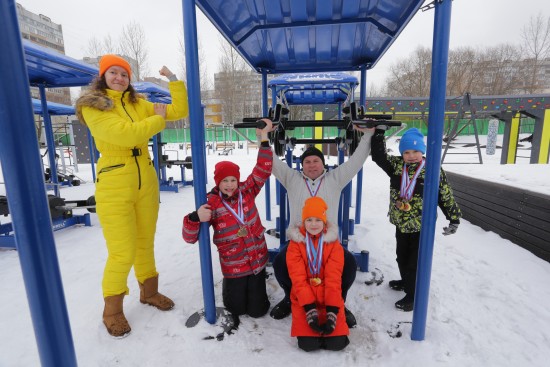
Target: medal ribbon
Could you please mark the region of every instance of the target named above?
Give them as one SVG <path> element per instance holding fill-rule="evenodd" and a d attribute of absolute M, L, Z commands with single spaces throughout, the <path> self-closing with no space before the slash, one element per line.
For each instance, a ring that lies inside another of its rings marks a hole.
<path fill-rule="evenodd" d="M 407 164 L 404 162 L 402 175 L 401 179 L 400 198 L 401 198 L 409 202 L 412 197 L 416 184 L 417 179 L 421 171 L 425 164 L 425 159 L 422 159 L 421 163 L 417 166 L 415 173 L 410 180 L 409 175 Z"/>
<path fill-rule="evenodd" d="M 320 271 L 322 260 L 323 251 L 324 245 L 324 238 L 322 233 L 320 234 L 318 242 L 318 248 L 316 249 L 308 233 L 306 231 L 306 254 L 307 252 L 309 270 L 313 277 L 318 277 Z"/>
<path fill-rule="evenodd" d="M 309 191 L 311 196 L 314 197 L 315 197 L 320 188 L 321 185 L 323 181 L 324 177 L 320 180 L 319 184 L 315 190 L 312 190 L 311 184 L 310 184 L 309 180 L 308 180 L 304 178 L 304 180 Z"/>
<path fill-rule="evenodd" d="M 240 225 L 244 225 L 245 224 L 244 220 L 244 216 L 242 204 L 242 196 L 241 192 L 239 192 L 238 203 L 238 213 L 234 211 L 228 203 L 224 200 L 221 191 L 219 194 L 223 204 L 226 208 L 237 220 Z"/>

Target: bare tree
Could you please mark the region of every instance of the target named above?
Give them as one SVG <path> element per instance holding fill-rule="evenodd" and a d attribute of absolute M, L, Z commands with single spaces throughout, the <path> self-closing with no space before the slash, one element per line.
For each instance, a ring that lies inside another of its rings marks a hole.
<path fill-rule="evenodd" d="M 523 27 L 521 35 L 522 41 L 521 47 L 522 55 L 525 60 L 522 76 L 524 83 L 524 91 L 527 93 L 534 93 L 539 92 L 544 89 L 543 68 L 543 60 L 550 58 L 550 17 L 544 18 L 542 14 L 539 14 L 535 17 L 530 17 L 529 23 Z"/>
<path fill-rule="evenodd" d="M 101 41 L 95 37 L 89 38 L 87 47 L 85 51 L 89 57 L 97 57 L 101 56 L 105 54 L 115 54 L 119 52 L 113 41 L 111 36 L 107 35 Z"/>
<path fill-rule="evenodd" d="M 226 123 L 233 123 L 246 114 L 246 104 L 249 103 L 248 99 L 245 75 L 250 70 L 245 62 L 235 49 L 220 36 L 220 47 L 219 72 L 216 76 L 215 83 L 216 97 L 220 100 L 222 107 L 223 121 Z M 261 97 L 257 96 L 258 100 Z"/>
<path fill-rule="evenodd" d="M 447 95 L 452 96 L 463 95 L 468 92 L 472 92 L 476 89 L 479 78 L 480 69 L 477 67 L 478 55 L 476 50 L 470 47 L 467 47 L 449 51 L 448 73 L 447 78 Z"/>
<path fill-rule="evenodd" d="M 120 40 L 120 50 L 123 55 L 129 57 L 134 64 L 132 67 L 133 74 L 135 75 L 135 80 L 140 81 L 148 72 L 148 49 L 147 49 L 145 33 L 141 25 L 134 21 L 128 24 L 123 28 Z"/>
<path fill-rule="evenodd" d="M 424 97 L 429 96 L 430 86 L 431 60 L 431 50 L 427 48 L 420 46 L 413 53 L 410 57 L 398 61 L 390 67 L 390 75 L 387 80 L 386 92 L 388 96 Z"/>
<path fill-rule="evenodd" d="M 517 93 L 517 88 L 520 83 L 519 79 L 520 71 L 520 54 L 517 47 L 510 44 L 503 44 L 485 49 L 479 53 L 479 58 L 477 64 L 479 79 L 471 93 L 481 95 L 500 95 Z"/>
<path fill-rule="evenodd" d="M 199 71 L 200 81 L 201 97 L 204 99 L 206 95 L 206 92 L 210 90 L 212 85 L 211 80 L 208 73 L 208 67 L 204 50 L 201 40 L 199 35 L 198 44 L 198 53 Z M 179 66 L 180 70 L 182 74 L 182 80 L 186 80 L 186 58 L 185 47 L 184 42 L 182 37 L 179 37 L 178 41 L 179 43 L 179 52 L 181 56 L 181 62 Z"/>

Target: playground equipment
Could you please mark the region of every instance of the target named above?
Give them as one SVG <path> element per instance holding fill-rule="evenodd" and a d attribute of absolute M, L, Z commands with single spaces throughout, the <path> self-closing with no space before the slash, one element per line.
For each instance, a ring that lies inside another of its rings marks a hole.
<path fill-rule="evenodd" d="M 192 160 L 191 156 L 187 156 L 184 160 L 179 159 L 179 155 L 174 159 L 170 160 L 164 149 L 165 143 L 162 142 L 162 136 L 160 132 L 153 139 L 153 160 L 159 181 L 159 187 L 160 191 L 168 191 L 179 192 L 179 187 L 193 186 L 193 180 L 186 180 L 185 175 L 185 169 L 192 169 Z M 148 82 L 138 82 L 133 84 L 135 90 L 147 96 L 149 101 L 168 104 L 172 103 L 169 91 L 156 84 Z M 179 167 L 181 180 L 176 180 L 172 177 L 167 177 L 167 169 L 173 166 Z"/>
<path fill-rule="evenodd" d="M 530 163 L 547 163 L 550 149 L 550 95 L 546 94 L 526 95 L 476 96 L 468 95 L 458 97 L 445 97 L 445 116 L 452 121 L 445 138 L 446 144 L 442 162 L 447 154 L 453 154 L 447 151 L 453 146 L 453 139 L 465 129 L 471 127 L 479 134 L 479 119 L 489 119 L 496 118 L 504 124 L 501 160 L 501 164 L 511 164 L 516 163 L 520 129 L 523 122 L 527 118 L 534 120 L 531 143 Z M 403 97 L 395 97 L 393 98 L 366 98 L 365 112 L 389 114 L 398 117 L 411 116 L 424 121 L 428 117 L 432 102 L 427 98 Z M 479 149 L 479 140 L 471 145 Z M 482 159 L 478 150 L 478 162 L 482 164 Z M 467 118 L 466 124 L 462 121 Z"/>
<path fill-rule="evenodd" d="M 194 186 L 197 204 L 201 205 L 206 197 L 204 181 L 204 123 L 200 99 L 195 6 L 199 7 L 253 68 L 262 74 L 262 88 L 267 91 L 267 73 L 361 70 L 361 105 L 364 105 L 366 70 L 372 68 L 423 4 L 424 0 L 396 1 L 383 0 L 375 2 L 365 0 L 354 0 L 346 2 L 335 1 L 334 6 L 310 7 L 306 2 L 293 2 L 290 8 L 277 2 L 252 1 L 248 7 L 239 1 L 233 6 L 220 6 L 217 0 L 183 0 L 186 57 L 190 107 L 190 122 L 195 125 L 192 133 L 193 169 L 198 183 Z M 27 76 L 33 82 L 33 74 L 26 71 L 14 0 L 0 1 L 0 41 L 6 51 L 0 59 L 1 84 L 9 87 L 11 92 L 0 99 L 0 156 L 4 169 L 12 174 L 5 178 L 13 221 L 19 226 L 16 236 L 17 247 L 23 246 L 29 251 L 21 251 L 20 256 L 42 366 L 76 366 L 76 360 L 60 278 L 46 196 L 35 190 L 43 181 L 37 146 L 22 153 L 17 149 L 34 134 Z M 419 268 L 424 270 L 418 277 L 411 338 L 421 341 L 424 337 L 437 201 L 437 192 L 428 188 L 424 193 L 423 229 L 420 244 Z M 450 24 L 451 0 L 441 0 L 428 5 L 435 10 L 430 118 L 438 122 L 443 119 Z M 205 224 L 201 229 L 200 246 L 206 321 L 213 323 L 216 317 L 213 299 L 213 285 L 208 228 Z M 62 63 L 62 78 L 57 75 L 50 87 L 88 84 L 98 70 L 63 56 L 63 61 L 70 61 L 73 67 L 67 67 L 67 63 Z M 427 187 L 437 187 L 440 162 L 442 128 L 435 123 L 429 125 L 429 136 L 434 138 L 429 142 L 426 179 Z M 22 168 L 7 158 L 19 155 L 26 163 Z M 42 66 L 32 73 L 47 74 L 52 68 Z M 267 114 L 267 96 L 264 92 L 264 114 Z M 50 153 L 52 167 L 55 159 Z M 27 66 L 35 61 L 27 60 Z M 42 92 L 48 83 L 42 84 Z M 30 210 L 33 216 L 25 215 Z"/>
<path fill-rule="evenodd" d="M 75 225 L 80 224 L 91 226 L 90 214 L 73 214 L 73 210 L 82 207 L 91 212 L 95 212 L 95 200 L 91 199 L 68 201 L 60 197 L 60 186 L 78 186 L 82 182 L 75 175 L 58 170 L 56 147 L 51 119 L 51 115 L 74 115 L 74 107 L 52 102 L 45 101 L 45 88 L 71 86 L 77 85 L 79 79 L 84 85 L 90 82 L 93 69 L 86 64 L 81 64 L 65 56 L 25 41 L 24 44 L 25 58 L 27 62 L 27 70 L 30 84 L 39 88 L 42 100 L 31 99 L 33 113 L 42 115 L 43 119 L 47 145 L 45 154 L 49 159 L 49 168 L 41 168 L 42 174 L 41 186 L 53 191 L 53 195 L 47 196 L 52 228 L 55 231 Z M 12 223 L 5 223 L 0 226 L 0 247 L 18 249 Z M 52 174 L 51 167 L 55 167 L 56 174 Z M 7 206 L 3 212 L 8 215 Z M 4 197 L 3 201 L 7 203 L 8 198 Z M 36 187 L 32 191 L 40 192 Z M 36 133 L 33 133 L 34 139 L 36 139 Z M 10 197 L 14 194 L 10 193 Z"/>
<path fill-rule="evenodd" d="M 375 3 L 365 0 L 356 0 L 349 2 L 336 1 L 330 6 L 312 6 L 303 2 L 292 2 L 291 8 L 276 1 L 267 3 L 259 0 L 244 3 L 238 2 L 229 7 L 220 5 L 217 0 L 183 0 L 184 13 L 185 49 L 187 60 L 187 71 L 193 157 L 198 158 L 193 167 L 196 178 L 203 170 L 204 152 L 199 149 L 204 143 L 204 128 L 200 113 L 200 90 L 197 49 L 195 4 L 197 5 L 225 38 L 262 77 L 263 116 L 267 116 L 267 73 L 298 73 L 361 70 L 361 92 L 360 105 L 364 105 L 366 94 L 366 69 L 371 69 L 399 35 L 402 30 L 422 5 L 424 1 L 379 1 Z M 450 23 L 451 0 L 442 0 L 428 5 L 426 9 L 435 9 L 434 37 L 430 119 L 443 120 Z M 421 235 L 420 266 L 424 271 L 418 278 L 416 295 L 412 339 L 423 340 L 424 333 L 437 205 L 437 191 L 428 189 L 424 194 L 423 231 Z M 205 303 L 205 319 L 213 324 L 216 319 L 208 226 L 202 224 L 199 237 L 203 292 Z M 441 138 L 429 142 L 426 183 L 429 187 L 437 187 L 440 166 L 441 142 Z M 197 208 L 204 203 L 206 195 L 201 176 L 194 186 Z M 442 137 L 442 127 L 435 124 L 429 124 L 429 137 Z"/>
<path fill-rule="evenodd" d="M 268 116 L 277 126 L 271 137 L 274 147 L 275 153 L 280 156 L 286 153 L 286 162 L 291 168 L 294 162 L 296 170 L 300 170 L 300 163 L 299 158 L 292 155 L 297 144 L 304 144 L 308 145 L 321 144 L 335 146 L 338 157 L 338 165 L 344 163 L 345 153 L 353 154 L 360 140 L 360 135 L 352 126 L 363 126 L 374 127 L 382 124 L 393 126 L 400 126 L 400 121 L 390 121 L 392 115 L 364 115 L 363 108 L 359 108 L 353 100 L 354 90 L 358 83 L 357 78 L 341 72 L 321 73 L 285 74 L 271 80 L 268 85 L 272 92 L 273 100 L 281 102 L 270 109 Z M 317 115 L 315 120 L 292 120 L 288 118 L 291 105 L 338 104 L 338 119 L 323 119 L 322 113 Z M 351 206 L 351 183 L 341 193 L 338 225 L 340 232 L 340 240 L 344 247 L 348 248 L 348 235 L 353 234 L 354 220 L 349 218 L 349 210 Z M 280 240 L 280 248 L 286 245 L 286 235 L 290 214 L 288 210 L 286 189 L 277 182 L 276 191 L 281 215 L 276 220 L 276 230 L 267 232 L 277 236 Z M 313 128 L 312 138 L 285 137 L 286 133 L 290 130 L 294 130 L 299 127 Z M 364 272 L 368 271 L 368 251 L 364 250 L 355 254 L 359 269 Z M 245 127 L 264 127 L 264 123 L 256 118 L 244 118 L 242 124 L 235 124 L 234 128 Z M 335 137 L 325 137 L 322 129 L 331 127 L 337 128 L 337 133 Z M 271 261 L 280 249 L 270 250 Z M 362 185 L 357 184 L 359 199 Z M 356 206 L 362 206 L 360 198 Z M 360 218 L 360 210 L 356 218 Z M 343 102 L 347 106 L 342 108 Z"/>

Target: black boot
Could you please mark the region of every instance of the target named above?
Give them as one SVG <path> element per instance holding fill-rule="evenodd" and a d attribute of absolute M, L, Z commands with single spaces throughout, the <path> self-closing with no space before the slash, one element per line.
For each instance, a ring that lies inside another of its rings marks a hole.
<path fill-rule="evenodd" d="M 403 291 L 404 289 L 404 281 L 402 280 L 392 280 L 390 281 L 389 282 L 389 287 L 393 290 L 399 291 Z"/>
<path fill-rule="evenodd" d="M 407 294 L 406 293 L 405 297 L 395 303 L 395 307 L 402 310 L 402 311 L 409 312 L 413 310 L 414 302 L 414 296 Z"/>
<path fill-rule="evenodd" d="M 277 320 L 285 318 L 290 315 L 291 311 L 291 303 L 289 299 L 285 298 L 284 299 L 274 306 L 270 313 L 271 317 Z"/>
<path fill-rule="evenodd" d="M 345 312 L 346 322 L 349 328 L 354 328 L 357 324 L 356 318 L 355 317 L 351 311 L 346 307 L 345 308 Z"/>

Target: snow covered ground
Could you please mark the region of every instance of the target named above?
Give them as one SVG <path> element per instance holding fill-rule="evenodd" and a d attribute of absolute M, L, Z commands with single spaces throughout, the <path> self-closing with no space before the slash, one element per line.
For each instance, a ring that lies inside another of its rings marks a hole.
<path fill-rule="evenodd" d="M 106 256 L 104 241 L 97 217 L 92 213 L 92 227 L 74 227 L 55 232 L 56 246 L 78 364 L 82 366 L 307 366 L 451 366 L 547 366 L 550 359 L 550 264 L 512 243 L 463 220 L 456 235 L 444 237 L 440 231 L 447 223 L 440 217 L 437 223 L 425 341 L 410 340 L 412 313 L 399 312 L 393 304 L 404 295 L 389 289 L 387 282 L 398 277 L 395 255 L 394 227 L 387 220 L 389 179 L 370 159 L 365 163 L 361 223 L 355 227 L 355 235 L 351 237 L 350 249 L 354 251 L 367 250 L 370 254 L 370 269 L 385 277 L 380 286 L 364 284 L 372 277 L 370 273 L 359 273 L 346 303 L 358 318 L 358 326 L 351 330 L 350 345 L 342 352 L 321 351 L 307 354 L 297 348 L 296 340 L 290 337 L 290 318 L 278 321 L 266 316 L 259 319 L 241 318 L 242 323 L 237 332 L 221 341 L 202 339 L 219 332 L 220 328 L 201 321 L 195 328 L 184 326 L 189 316 L 203 307 L 198 245 L 185 244 L 181 238 L 181 220 L 185 214 L 195 209 L 193 187 L 182 188 L 179 193 L 162 192 L 156 243 L 157 266 L 160 273 L 160 290 L 176 302 L 175 310 L 162 312 L 139 303 L 139 291 L 132 273 L 129 278 L 130 295 L 125 298 L 125 313 L 132 327 L 131 335 L 123 339 L 114 339 L 107 334 L 101 321 L 102 307 L 101 278 Z M 36 366 L 40 364 L 17 251 L 0 249 L 0 367 Z M 500 148 L 494 156 L 483 156 L 485 164 L 445 164 L 444 169 L 550 194 L 550 170 L 548 165 L 529 165 L 528 159 L 520 158 L 517 165 L 500 165 Z M 213 184 L 212 166 L 219 160 L 230 159 L 241 166 L 241 176 L 250 173 L 257 151 L 242 149 L 227 157 L 212 154 L 207 156 L 209 187 Z M 94 194 L 93 182 L 62 190 L 62 198 L 81 199 Z M 221 276 L 216 249 L 212 247 L 216 305 L 221 306 Z M 283 296 L 269 267 L 268 292 L 273 307 Z M 266 229 L 275 228 L 275 221 L 265 221 L 265 201 L 263 192 L 257 202 Z M 477 155 L 447 157 L 446 161 L 476 161 Z M 82 165 L 78 175 L 91 182 L 90 168 Z M 272 217 L 276 218 L 278 211 L 272 189 Z M 278 239 L 267 235 L 269 247 L 278 247 Z M 179 179 L 179 171 L 169 174 Z M 0 194 L 5 194 L 4 187 L 0 184 Z M 336 164 L 333 156 L 328 163 Z"/>

